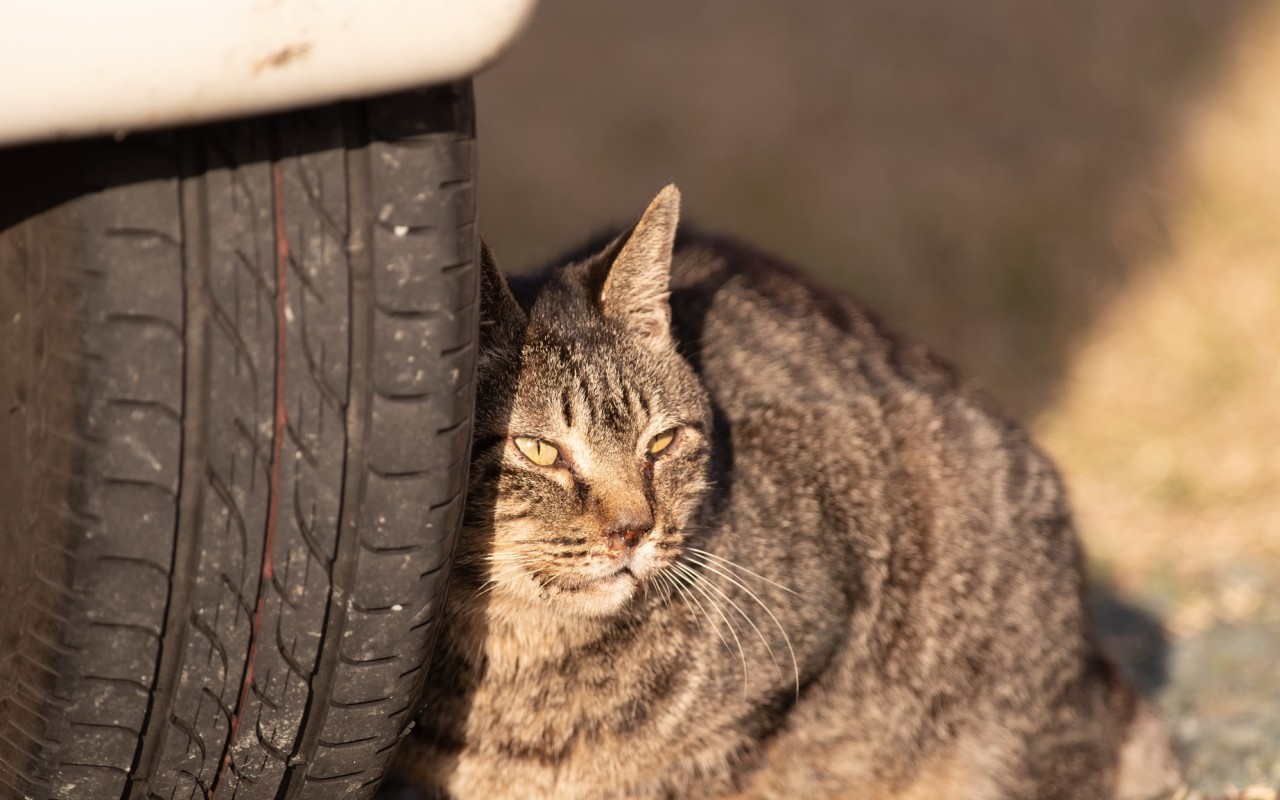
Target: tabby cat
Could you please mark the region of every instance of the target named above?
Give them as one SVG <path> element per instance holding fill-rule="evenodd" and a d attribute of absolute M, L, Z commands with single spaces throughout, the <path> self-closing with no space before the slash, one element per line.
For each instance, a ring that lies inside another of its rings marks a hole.
<path fill-rule="evenodd" d="M 811 288 L 770 258 L 728 241 L 676 235 L 680 193 L 667 186 L 635 226 L 594 255 L 510 288 L 485 250 L 476 430 L 465 519 L 423 721 L 405 743 L 400 767 L 432 796 L 458 798 L 1099 798 L 1148 796 L 1177 780 L 1177 765 L 1157 717 L 1100 649 L 1086 610 L 1081 551 L 1056 470 L 1019 429 L 917 344 L 892 336 L 854 302 Z"/>

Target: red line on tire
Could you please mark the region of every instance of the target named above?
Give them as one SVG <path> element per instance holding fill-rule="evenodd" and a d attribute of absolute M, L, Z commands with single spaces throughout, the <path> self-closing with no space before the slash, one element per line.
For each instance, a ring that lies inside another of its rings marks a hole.
<path fill-rule="evenodd" d="M 267 519 L 263 548 L 261 577 L 251 631 L 247 661 L 235 711 L 230 722 L 227 751 L 212 784 L 209 797 L 215 800 L 222 777 L 229 770 L 246 700 L 254 677 L 254 665 L 260 637 L 265 600 L 265 589 L 273 575 L 272 554 L 278 510 L 282 441 L 287 419 L 285 399 L 285 369 L 287 326 L 286 305 L 286 281 L 289 253 L 289 244 L 286 232 L 282 165 L 278 162 L 272 164 L 273 198 L 276 248 L 276 347 L 273 439 Z"/>

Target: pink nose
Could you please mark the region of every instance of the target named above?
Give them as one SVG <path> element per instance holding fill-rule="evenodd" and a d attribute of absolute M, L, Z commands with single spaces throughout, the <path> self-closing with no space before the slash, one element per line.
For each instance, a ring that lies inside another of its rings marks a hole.
<path fill-rule="evenodd" d="M 653 515 L 645 508 L 634 513 L 625 513 L 618 516 L 605 532 L 611 550 L 618 552 L 635 548 L 654 527 Z"/>
<path fill-rule="evenodd" d="M 608 537 L 610 549 L 614 551 L 621 551 L 634 548 L 640 543 L 647 531 L 631 529 L 619 532 L 610 532 Z"/>

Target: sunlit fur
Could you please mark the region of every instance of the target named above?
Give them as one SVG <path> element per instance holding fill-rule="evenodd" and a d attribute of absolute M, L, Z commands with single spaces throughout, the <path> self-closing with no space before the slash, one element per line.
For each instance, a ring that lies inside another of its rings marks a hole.
<path fill-rule="evenodd" d="M 544 313 L 552 303 L 545 299 L 532 310 L 521 353 L 521 374 L 508 410 L 478 419 L 474 495 L 494 498 L 468 517 L 473 526 L 493 521 L 494 531 L 483 552 L 471 553 L 469 544 L 489 537 L 464 537 L 462 557 L 488 575 L 491 611 L 497 613 L 510 603 L 517 614 L 523 604 L 545 603 L 560 613 L 593 616 L 610 614 L 656 580 L 657 574 L 679 556 L 688 521 L 705 492 L 710 417 L 705 396 L 688 365 L 673 351 L 661 354 L 628 340 L 601 320 L 586 326 L 562 313 Z M 622 514 L 640 509 L 653 514 L 653 528 L 634 549 L 611 550 L 605 532 Z M 549 441 L 559 450 L 560 465 L 540 467 L 520 452 L 513 439 L 525 435 Z M 674 428 L 680 433 L 668 448 L 651 460 L 648 446 L 655 435 Z M 481 396 L 499 397 L 490 375 L 481 377 Z"/>
<path fill-rule="evenodd" d="M 597 253 L 515 287 L 514 296 L 486 252 L 471 481 L 439 646 L 426 678 L 426 712 L 403 746 L 399 765 L 435 798 L 803 798 L 1019 800 L 1095 800 L 1158 790 L 1178 773 L 1159 718 L 1100 650 L 1089 621 L 1079 547 L 1057 472 L 1022 431 L 917 344 L 894 336 L 852 301 L 813 289 L 769 257 L 721 239 L 674 240 L 679 195 L 669 186 L 636 226 Z M 544 440 L 558 450 L 555 463 L 537 465 L 514 444 L 521 436 Z M 676 430 L 661 453 L 648 452 L 655 435 Z"/>

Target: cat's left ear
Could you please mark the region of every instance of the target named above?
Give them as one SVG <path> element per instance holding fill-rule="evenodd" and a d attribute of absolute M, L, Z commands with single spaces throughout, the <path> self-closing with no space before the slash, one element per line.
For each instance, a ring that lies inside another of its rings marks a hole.
<path fill-rule="evenodd" d="M 667 343 L 670 337 L 670 273 L 680 206 L 680 191 L 672 183 L 658 193 L 634 228 L 625 240 L 609 268 L 600 291 L 599 302 L 603 314 L 655 343 Z"/>
<path fill-rule="evenodd" d="M 528 323 L 528 317 L 514 297 L 505 279 L 498 268 L 495 257 L 483 238 L 481 242 L 480 287 L 480 338 L 482 350 L 504 347 L 518 351 L 523 338 L 523 333 Z"/>

